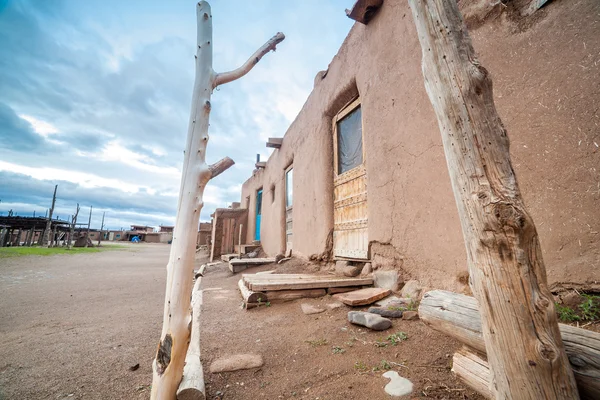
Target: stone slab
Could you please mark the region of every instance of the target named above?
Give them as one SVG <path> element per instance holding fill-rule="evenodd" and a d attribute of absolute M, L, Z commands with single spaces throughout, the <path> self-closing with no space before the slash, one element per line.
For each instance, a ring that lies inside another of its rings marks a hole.
<path fill-rule="evenodd" d="M 238 354 L 220 358 L 212 362 L 210 368 L 210 372 L 213 373 L 228 372 L 246 369 L 257 368 L 262 366 L 264 362 L 262 356 L 258 354 Z"/>
<path fill-rule="evenodd" d="M 368 305 L 373 303 L 389 295 L 392 292 L 388 289 L 378 288 L 367 288 L 349 292 L 336 294 L 332 297 L 336 300 L 339 301 L 347 305 L 354 306 Z"/>

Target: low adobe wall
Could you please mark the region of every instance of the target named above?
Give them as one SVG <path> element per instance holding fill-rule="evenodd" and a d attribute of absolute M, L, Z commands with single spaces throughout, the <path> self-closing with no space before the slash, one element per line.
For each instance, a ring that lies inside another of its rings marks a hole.
<path fill-rule="evenodd" d="M 386 2 L 368 26 L 355 24 L 323 78 L 315 78 L 315 88 L 286 134 L 281 148 L 272 153 L 265 169 L 257 171 L 243 184 L 241 202 L 249 209 L 247 243 L 253 242 L 256 190 L 263 188 L 261 243 L 269 255 L 285 250 L 284 213 L 284 171 L 293 162 L 294 169 L 294 254 L 306 257 L 327 251 L 327 240 L 333 226 L 333 147 L 331 119 L 354 95 L 359 94 L 361 99 L 368 182 L 369 232 L 372 260 L 378 266 L 402 269 L 406 275 L 420 280 L 427 286 L 456 290 L 463 288 L 467 259 L 436 119 L 424 89 L 421 71 L 421 50 L 407 2 Z M 510 13 L 504 13 L 471 31 L 474 46 L 482 63 L 492 74 L 496 105 L 509 134 L 512 160 L 526 204 L 536 222 L 550 281 L 586 282 L 600 279 L 597 266 L 600 261 L 600 61 L 600 4 L 597 0 L 554 1 L 528 18 L 513 18 Z"/>

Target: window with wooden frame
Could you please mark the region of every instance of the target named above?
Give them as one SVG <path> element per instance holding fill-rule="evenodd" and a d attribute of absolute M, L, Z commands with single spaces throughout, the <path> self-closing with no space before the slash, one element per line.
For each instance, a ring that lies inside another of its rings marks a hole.
<path fill-rule="evenodd" d="M 364 160 L 363 133 L 360 99 L 355 99 L 344 108 L 341 112 L 337 114 L 333 121 L 335 157 L 334 163 L 336 175 L 340 175 L 353 169 L 363 164 Z"/>

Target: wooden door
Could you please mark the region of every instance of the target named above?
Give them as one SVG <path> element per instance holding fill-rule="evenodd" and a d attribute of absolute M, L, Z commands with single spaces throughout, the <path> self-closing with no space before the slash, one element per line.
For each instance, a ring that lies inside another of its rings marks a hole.
<path fill-rule="evenodd" d="M 293 246 L 293 222 L 292 218 L 293 198 L 293 168 L 291 165 L 285 172 L 285 221 L 286 248 L 286 255 L 291 254 Z"/>
<path fill-rule="evenodd" d="M 369 259 L 368 242 L 368 214 L 367 191 L 366 161 L 363 143 L 364 132 L 363 134 L 360 103 L 358 99 L 351 103 L 335 117 L 333 122 L 334 144 L 334 220 L 333 243 L 333 254 L 335 258 L 364 259 Z"/>

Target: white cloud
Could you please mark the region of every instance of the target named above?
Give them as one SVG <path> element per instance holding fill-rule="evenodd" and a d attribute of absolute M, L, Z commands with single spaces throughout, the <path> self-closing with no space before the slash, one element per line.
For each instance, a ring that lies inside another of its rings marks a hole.
<path fill-rule="evenodd" d="M 60 131 L 56 127 L 51 124 L 47 122 L 33 117 L 29 115 L 21 114 L 18 116 L 30 123 L 33 128 L 35 132 L 46 138 L 52 134 L 58 133 Z"/>

